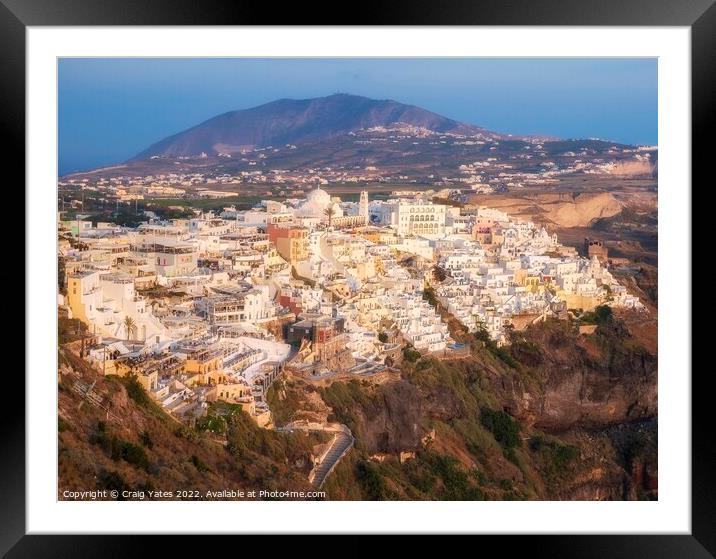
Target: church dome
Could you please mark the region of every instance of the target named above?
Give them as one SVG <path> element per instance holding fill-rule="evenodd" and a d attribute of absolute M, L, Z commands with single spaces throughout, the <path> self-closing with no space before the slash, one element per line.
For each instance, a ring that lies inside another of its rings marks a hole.
<path fill-rule="evenodd" d="M 323 217 L 325 210 L 329 207 L 333 207 L 339 211 L 341 211 L 337 204 L 333 203 L 329 194 L 320 188 L 317 188 L 308 194 L 306 202 L 301 205 L 298 210 L 299 215 L 306 217 Z"/>
<path fill-rule="evenodd" d="M 320 188 L 316 188 L 308 194 L 307 199 L 307 204 L 315 205 L 320 207 L 325 208 L 331 203 L 330 195 L 324 190 Z"/>

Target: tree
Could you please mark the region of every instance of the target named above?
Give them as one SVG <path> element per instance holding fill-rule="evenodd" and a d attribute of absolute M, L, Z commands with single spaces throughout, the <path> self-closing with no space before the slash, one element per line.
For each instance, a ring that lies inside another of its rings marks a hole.
<path fill-rule="evenodd" d="M 519 424 L 508 414 L 502 410 L 494 411 L 488 408 L 482 408 L 480 416 L 480 420 L 483 426 L 492 433 L 495 439 L 504 449 L 508 450 L 521 445 L 521 441 L 519 434 L 520 430 Z"/>
<path fill-rule="evenodd" d="M 447 271 L 442 267 L 436 264 L 433 268 L 433 275 L 434 277 L 437 281 L 442 283 L 447 277 Z"/>
<path fill-rule="evenodd" d="M 596 307 L 593 311 L 583 313 L 579 318 L 581 322 L 588 324 L 595 324 L 602 325 L 608 322 L 612 316 L 612 309 L 607 305 L 601 305 Z"/>
<path fill-rule="evenodd" d="M 423 299 L 427 301 L 430 305 L 437 308 L 438 302 L 436 296 L 435 291 L 432 287 L 428 287 L 423 290 Z"/>
<path fill-rule="evenodd" d="M 65 273 L 65 257 L 61 256 L 58 256 L 58 284 L 59 292 L 63 295 L 67 295 L 67 289 Z"/>
<path fill-rule="evenodd" d="M 606 301 L 612 301 L 614 300 L 613 295 L 613 293 L 610 285 L 606 284 L 602 286 L 605 293 Z"/>
<path fill-rule="evenodd" d="M 132 317 L 126 316 L 123 322 L 124 329 L 128 340 L 131 339 L 133 334 L 136 335 L 137 329 L 136 323 Z"/>
<path fill-rule="evenodd" d="M 324 213 L 328 218 L 328 226 L 331 227 L 332 223 L 332 219 L 336 212 L 334 207 L 331 205 L 324 209 Z"/>
<path fill-rule="evenodd" d="M 420 352 L 414 349 L 412 345 L 408 345 L 403 348 L 403 356 L 405 360 L 412 363 L 416 362 L 421 356 Z"/>

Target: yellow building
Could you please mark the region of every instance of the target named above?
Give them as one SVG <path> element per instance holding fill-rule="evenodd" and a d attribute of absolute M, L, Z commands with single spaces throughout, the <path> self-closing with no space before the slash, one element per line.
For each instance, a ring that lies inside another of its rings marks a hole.
<path fill-rule="evenodd" d="M 592 310 L 603 302 L 604 298 L 602 297 L 588 296 L 570 293 L 566 293 L 559 289 L 556 294 L 559 298 L 565 301 L 568 309 L 581 309 L 586 312 Z"/>
<path fill-rule="evenodd" d="M 298 226 L 288 226 L 284 227 L 272 224 L 268 225 L 268 233 L 270 241 L 274 244 L 278 253 L 283 259 L 292 264 L 302 261 L 307 260 L 309 256 L 308 239 L 309 229 Z"/>
<path fill-rule="evenodd" d="M 128 360 L 118 360 L 115 364 L 115 370 L 117 375 L 123 377 L 134 376 L 139 383 L 141 384 L 145 391 L 150 392 L 157 389 L 158 384 L 158 370 L 148 370 L 144 368 L 143 364 L 139 363 L 134 363 Z"/>
<path fill-rule="evenodd" d="M 255 413 L 255 401 L 250 387 L 242 383 L 219 383 L 206 395 L 207 401 L 223 401 L 228 403 L 240 405 L 243 410 L 253 416 Z"/>
<path fill-rule="evenodd" d="M 71 310 L 73 318 L 79 319 L 85 324 L 90 325 L 90 321 L 87 315 L 87 311 L 91 311 L 101 305 L 102 298 L 99 286 L 99 273 L 91 271 L 82 271 L 78 270 L 68 275 L 67 282 L 67 304 Z"/>
<path fill-rule="evenodd" d="M 188 356 L 183 369 L 188 373 L 195 373 L 204 374 L 221 370 L 223 355 L 220 349 L 215 349 L 207 348 L 192 352 Z M 203 382 L 201 384 L 207 384 Z"/>

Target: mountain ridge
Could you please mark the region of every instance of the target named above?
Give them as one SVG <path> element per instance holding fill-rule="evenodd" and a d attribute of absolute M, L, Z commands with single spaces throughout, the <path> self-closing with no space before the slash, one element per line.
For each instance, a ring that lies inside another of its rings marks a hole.
<path fill-rule="evenodd" d="M 426 129 L 438 133 L 452 133 L 468 135 L 481 135 L 494 139 L 508 137 L 477 126 L 463 123 L 413 105 L 404 104 L 390 99 L 380 100 L 338 92 L 330 96 L 306 99 L 295 99 L 283 98 L 250 108 L 225 112 L 178 133 L 167 137 L 153 144 L 133 157 L 130 162 L 165 156 L 192 156 L 204 153 L 208 155 L 231 154 L 247 149 L 312 141 L 322 141 L 362 129 L 403 125 Z"/>

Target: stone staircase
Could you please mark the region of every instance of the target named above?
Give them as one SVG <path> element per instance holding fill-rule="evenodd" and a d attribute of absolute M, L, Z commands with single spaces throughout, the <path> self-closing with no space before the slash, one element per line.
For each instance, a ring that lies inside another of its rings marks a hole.
<path fill-rule="evenodd" d="M 323 485 L 328 476 L 343 457 L 354 444 L 354 438 L 350 432 L 338 431 L 335 436 L 328 450 L 320 461 L 314 468 L 309 478 L 312 484 L 316 489 L 320 489 Z"/>

